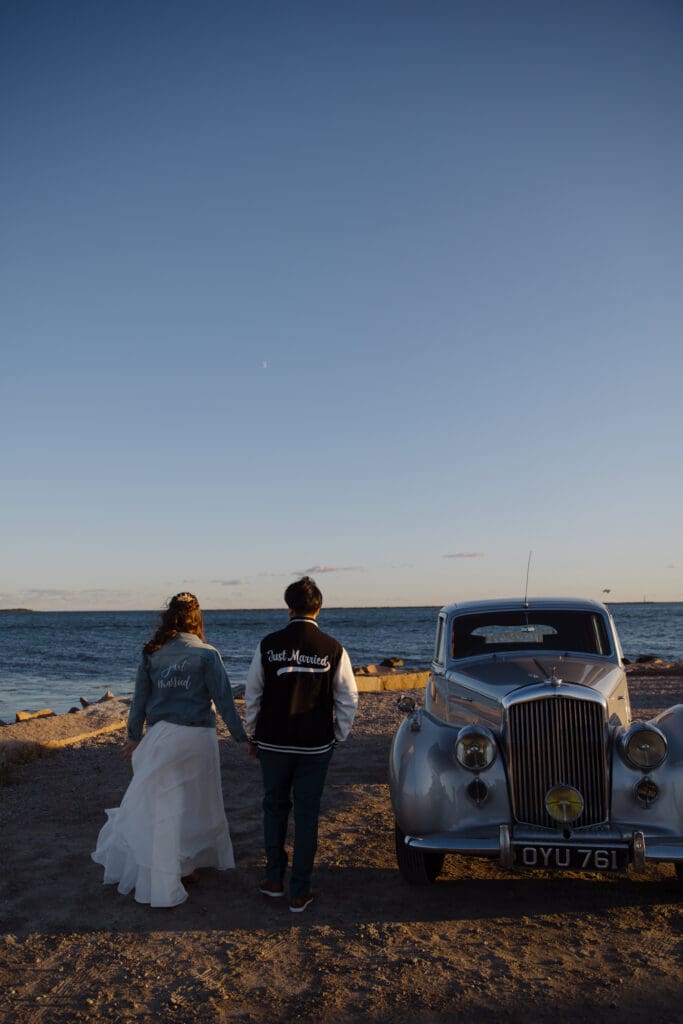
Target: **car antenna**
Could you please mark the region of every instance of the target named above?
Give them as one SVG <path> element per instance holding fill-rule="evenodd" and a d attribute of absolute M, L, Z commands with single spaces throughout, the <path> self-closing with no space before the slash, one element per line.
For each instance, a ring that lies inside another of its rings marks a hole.
<path fill-rule="evenodd" d="M 529 579 L 530 567 L 532 556 L 532 550 L 530 550 L 528 558 L 527 568 L 525 589 L 524 602 L 524 608 L 528 610 L 528 587 Z"/>

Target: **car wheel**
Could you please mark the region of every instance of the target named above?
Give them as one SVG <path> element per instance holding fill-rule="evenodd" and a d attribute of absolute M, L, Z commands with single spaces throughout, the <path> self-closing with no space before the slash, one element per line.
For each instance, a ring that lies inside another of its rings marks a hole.
<path fill-rule="evenodd" d="M 396 857 L 399 870 L 404 879 L 411 885 L 428 885 L 435 882 L 443 866 L 444 854 L 436 852 L 425 852 L 405 844 L 405 835 L 396 824 L 395 829 L 395 839 Z"/>

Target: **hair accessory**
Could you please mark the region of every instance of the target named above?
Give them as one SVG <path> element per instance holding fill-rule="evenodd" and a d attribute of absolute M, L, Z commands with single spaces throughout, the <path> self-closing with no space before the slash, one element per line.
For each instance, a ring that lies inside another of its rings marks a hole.
<path fill-rule="evenodd" d="M 188 592 L 182 592 L 176 595 L 171 599 L 172 603 L 184 603 L 198 603 L 196 597 L 192 594 Z"/>

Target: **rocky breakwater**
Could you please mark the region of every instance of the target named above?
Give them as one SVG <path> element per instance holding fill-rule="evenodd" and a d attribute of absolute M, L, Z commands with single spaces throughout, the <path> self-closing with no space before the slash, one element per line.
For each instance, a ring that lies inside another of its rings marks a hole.
<path fill-rule="evenodd" d="M 0 727 L 0 782 L 12 764 L 25 763 L 43 756 L 52 751 L 77 744 L 98 735 L 123 729 L 126 724 L 130 702 L 126 699 L 118 699 L 109 692 L 92 705 L 82 699 L 83 707 L 62 715 L 56 715 L 49 709 L 33 712 L 17 712 L 16 723 Z"/>
<path fill-rule="evenodd" d="M 429 675 L 429 670 L 410 671 L 405 669 L 403 659 L 396 657 L 385 658 L 381 663 L 361 666 L 353 666 L 359 692 L 383 692 L 389 690 L 400 690 L 421 688 L 425 686 Z"/>

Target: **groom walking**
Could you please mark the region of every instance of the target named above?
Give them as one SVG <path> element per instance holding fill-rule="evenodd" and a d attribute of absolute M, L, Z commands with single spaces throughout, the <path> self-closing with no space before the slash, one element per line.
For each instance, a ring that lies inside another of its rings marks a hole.
<path fill-rule="evenodd" d="M 349 655 L 335 639 L 320 630 L 316 621 L 322 606 L 322 593 L 310 577 L 304 577 L 287 587 L 284 597 L 289 610 L 289 624 L 264 638 L 257 648 L 249 670 L 245 691 L 246 729 L 251 739 L 251 752 L 258 755 L 262 772 L 266 876 L 259 891 L 269 897 L 283 897 L 287 856 L 285 844 L 290 809 L 294 809 L 295 835 L 289 890 L 291 912 L 303 912 L 315 897 L 309 888 L 317 845 L 320 801 L 335 742 L 343 742 L 350 732 L 359 698 Z"/>

